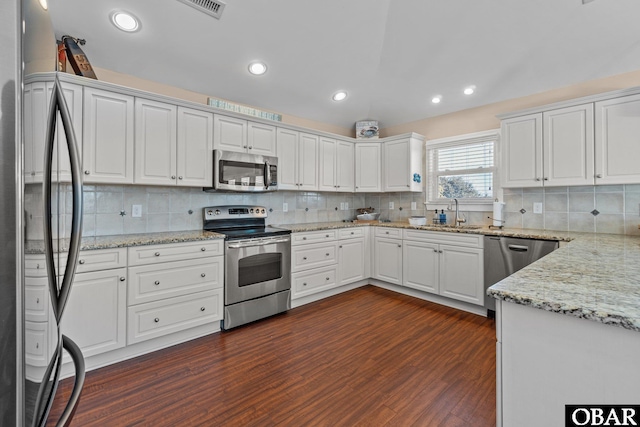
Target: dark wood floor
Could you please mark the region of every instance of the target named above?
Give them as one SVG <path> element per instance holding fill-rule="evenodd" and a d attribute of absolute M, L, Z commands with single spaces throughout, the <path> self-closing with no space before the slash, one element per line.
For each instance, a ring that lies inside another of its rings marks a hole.
<path fill-rule="evenodd" d="M 71 426 L 473 426 L 495 426 L 495 328 L 492 320 L 402 295 L 372 286 L 366 286 L 238 329 L 216 334 L 88 373 L 80 404 Z M 67 395 L 70 382 L 65 379 L 59 393 Z M 52 411 L 58 415 L 62 408 L 56 406 Z"/>

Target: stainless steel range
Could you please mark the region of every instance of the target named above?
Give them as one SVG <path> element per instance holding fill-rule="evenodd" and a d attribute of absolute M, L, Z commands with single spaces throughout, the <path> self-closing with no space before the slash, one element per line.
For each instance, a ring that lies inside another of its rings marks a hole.
<path fill-rule="evenodd" d="M 290 252 L 290 231 L 266 225 L 267 209 L 261 206 L 217 206 L 204 208 L 204 229 L 225 234 L 225 249 L 224 318 L 221 322 L 221 329 L 229 329 L 291 309 L 290 276 L 291 265 Z"/>

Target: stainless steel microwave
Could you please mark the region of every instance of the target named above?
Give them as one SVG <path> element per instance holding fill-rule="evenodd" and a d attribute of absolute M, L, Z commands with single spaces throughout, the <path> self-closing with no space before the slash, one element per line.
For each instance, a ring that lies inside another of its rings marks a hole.
<path fill-rule="evenodd" d="M 278 161 L 277 157 L 234 152 L 222 150 L 214 150 L 213 154 L 214 158 L 213 169 L 213 188 L 205 188 L 205 191 L 217 191 L 260 192 L 273 191 L 277 190 L 278 165 Z"/>

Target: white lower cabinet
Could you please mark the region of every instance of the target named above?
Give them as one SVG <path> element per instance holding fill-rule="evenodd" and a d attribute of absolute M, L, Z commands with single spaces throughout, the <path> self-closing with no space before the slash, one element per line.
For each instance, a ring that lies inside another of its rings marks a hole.
<path fill-rule="evenodd" d="M 403 285 L 412 288 L 436 294 L 440 293 L 439 278 L 439 260 L 438 245 L 433 243 L 409 241 L 403 242 Z"/>
<path fill-rule="evenodd" d="M 345 285 L 365 279 L 365 245 L 364 238 L 349 239 L 341 240 L 338 247 L 338 257 L 339 285 Z"/>
<path fill-rule="evenodd" d="M 400 285 L 402 284 L 402 263 L 403 259 L 402 248 L 402 240 L 376 236 L 374 242 L 374 278 L 385 281 L 389 283 Z"/>
<path fill-rule="evenodd" d="M 478 305 L 484 305 L 484 298 L 483 249 L 461 247 L 445 245 L 440 245 L 440 294 L 443 296 L 467 302 Z"/>
<path fill-rule="evenodd" d="M 337 285 L 337 265 L 331 265 L 331 266 L 307 270 L 292 274 L 292 298 L 297 298 L 316 293 L 333 288 Z"/>

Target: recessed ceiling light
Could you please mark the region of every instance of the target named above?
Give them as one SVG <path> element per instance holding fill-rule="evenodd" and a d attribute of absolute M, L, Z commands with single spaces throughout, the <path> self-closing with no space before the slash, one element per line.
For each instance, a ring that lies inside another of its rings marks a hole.
<path fill-rule="evenodd" d="M 345 91 L 338 91 L 332 95 L 332 99 L 335 101 L 341 101 L 347 98 L 347 92 Z"/>
<path fill-rule="evenodd" d="M 437 104 L 441 102 L 442 98 L 442 96 L 438 95 L 436 96 L 434 96 L 431 101 L 432 103 Z"/>
<path fill-rule="evenodd" d="M 128 12 L 120 11 L 116 11 L 111 14 L 111 19 L 113 24 L 119 29 L 123 31 L 129 32 L 133 32 L 138 31 L 140 27 L 139 20 L 135 16 Z"/>
<path fill-rule="evenodd" d="M 466 87 L 463 92 L 466 95 L 470 95 L 474 93 L 476 88 L 475 84 L 470 86 Z"/>
<path fill-rule="evenodd" d="M 267 65 L 261 62 L 254 62 L 249 65 L 249 72 L 254 75 L 260 75 L 264 74 L 267 70 Z"/>
<path fill-rule="evenodd" d="M 44 10 L 48 10 L 47 0 L 39 0 L 39 2 L 41 6 Z"/>

